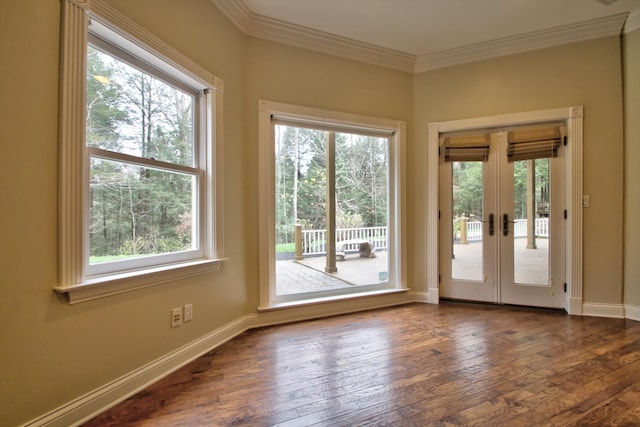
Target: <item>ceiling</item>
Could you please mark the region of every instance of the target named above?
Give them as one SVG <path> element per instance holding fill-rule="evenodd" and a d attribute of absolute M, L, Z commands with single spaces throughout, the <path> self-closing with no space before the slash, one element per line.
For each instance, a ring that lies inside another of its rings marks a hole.
<path fill-rule="evenodd" d="M 500 55 L 602 36 L 620 34 L 626 22 L 637 26 L 640 19 L 640 0 L 320 0 L 212 0 L 245 34 L 371 62 L 382 54 L 382 65 L 409 71 L 416 71 L 450 65 L 441 58 L 454 56 L 453 63 Z"/>

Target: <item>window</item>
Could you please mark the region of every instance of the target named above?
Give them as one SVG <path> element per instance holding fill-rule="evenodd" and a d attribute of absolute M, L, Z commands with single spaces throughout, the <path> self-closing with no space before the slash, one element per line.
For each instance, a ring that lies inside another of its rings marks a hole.
<path fill-rule="evenodd" d="M 98 0 L 84 2 L 65 0 L 63 4 L 63 42 L 61 96 L 61 283 L 55 290 L 68 294 L 71 303 L 139 288 L 220 268 L 222 246 L 220 204 L 222 193 L 220 134 L 216 121 L 221 115 L 222 82 Z"/>
<path fill-rule="evenodd" d="M 403 270 L 401 265 L 402 239 L 400 226 L 404 124 L 400 122 L 260 101 L 261 186 L 261 236 L 265 246 L 261 247 L 261 261 L 264 273 L 261 278 L 261 308 L 266 308 L 311 301 L 404 289 Z"/>

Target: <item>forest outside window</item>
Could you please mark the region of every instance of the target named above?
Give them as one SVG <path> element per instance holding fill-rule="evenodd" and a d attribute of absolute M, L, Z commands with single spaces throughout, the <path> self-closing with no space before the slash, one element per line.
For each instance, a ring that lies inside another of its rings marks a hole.
<path fill-rule="evenodd" d="M 262 217 L 261 234 L 269 246 L 261 248 L 262 264 L 270 274 L 262 276 L 261 308 L 268 308 L 320 300 L 341 298 L 403 289 L 401 214 L 402 168 L 404 129 L 401 122 L 261 101 L 260 145 L 263 150 L 261 174 Z"/>
<path fill-rule="evenodd" d="M 89 165 L 89 240 L 88 273 L 92 275 L 124 269 L 157 264 L 162 256 L 171 259 L 185 259 L 202 257 L 200 229 L 199 194 L 204 174 L 198 158 L 197 115 L 200 93 L 143 64 L 101 39 L 90 35 L 87 57 L 86 122 L 86 143 Z M 126 58 L 137 67 L 120 58 Z"/>
<path fill-rule="evenodd" d="M 117 293 L 219 268 L 221 258 L 221 215 L 216 214 L 221 198 L 221 151 L 215 141 L 219 137 L 215 123 L 220 114 L 222 82 L 142 29 L 121 17 L 101 1 L 91 0 L 91 13 L 86 10 L 87 3 L 64 0 L 63 5 L 63 44 L 61 138 L 61 214 L 61 284 L 55 290 L 69 294 L 71 302 Z M 110 22 L 118 22 L 128 28 L 116 27 Z M 83 75 L 83 81 L 78 81 L 75 75 Z"/>

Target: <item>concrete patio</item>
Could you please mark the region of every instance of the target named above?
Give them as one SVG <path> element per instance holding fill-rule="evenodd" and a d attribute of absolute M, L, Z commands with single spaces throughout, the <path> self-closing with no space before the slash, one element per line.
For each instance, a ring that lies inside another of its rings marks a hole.
<path fill-rule="evenodd" d="M 348 254 L 344 261 L 336 261 L 338 272 L 329 274 L 324 271 L 326 260 L 326 256 L 308 256 L 304 260 L 298 261 L 292 259 L 276 261 L 276 295 L 285 295 L 345 288 L 366 285 L 377 284 L 385 281 L 388 270 L 388 257 L 386 251 L 376 251 L 376 258 L 360 258 L 357 253 Z M 548 282 L 548 239 L 537 239 L 537 249 L 526 249 L 526 238 L 519 238 L 514 241 L 515 279 L 516 283 L 543 284 Z M 481 242 L 472 242 L 466 245 L 454 244 L 455 257 L 452 261 L 453 277 L 460 279 L 482 280 Z"/>

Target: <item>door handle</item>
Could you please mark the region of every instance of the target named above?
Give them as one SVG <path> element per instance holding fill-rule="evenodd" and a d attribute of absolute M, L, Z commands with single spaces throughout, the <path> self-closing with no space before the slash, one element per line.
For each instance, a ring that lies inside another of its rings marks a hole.
<path fill-rule="evenodd" d="M 490 214 L 489 215 L 489 219 L 486 221 L 482 221 L 480 222 L 487 223 L 488 221 L 489 225 L 489 235 L 492 236 L 494 235 L 494 214 L 492 213 Z"/>
<path fill-rule="evenodd" d="M 509 223 L 514 223 L 515 225 L 515 221 L 509 221 L 508 219 L 508 215 L 509 214 L 505 213 L 503 215 L 503 234 L 504 236 L 508 236 L 509 232 Z"/>

